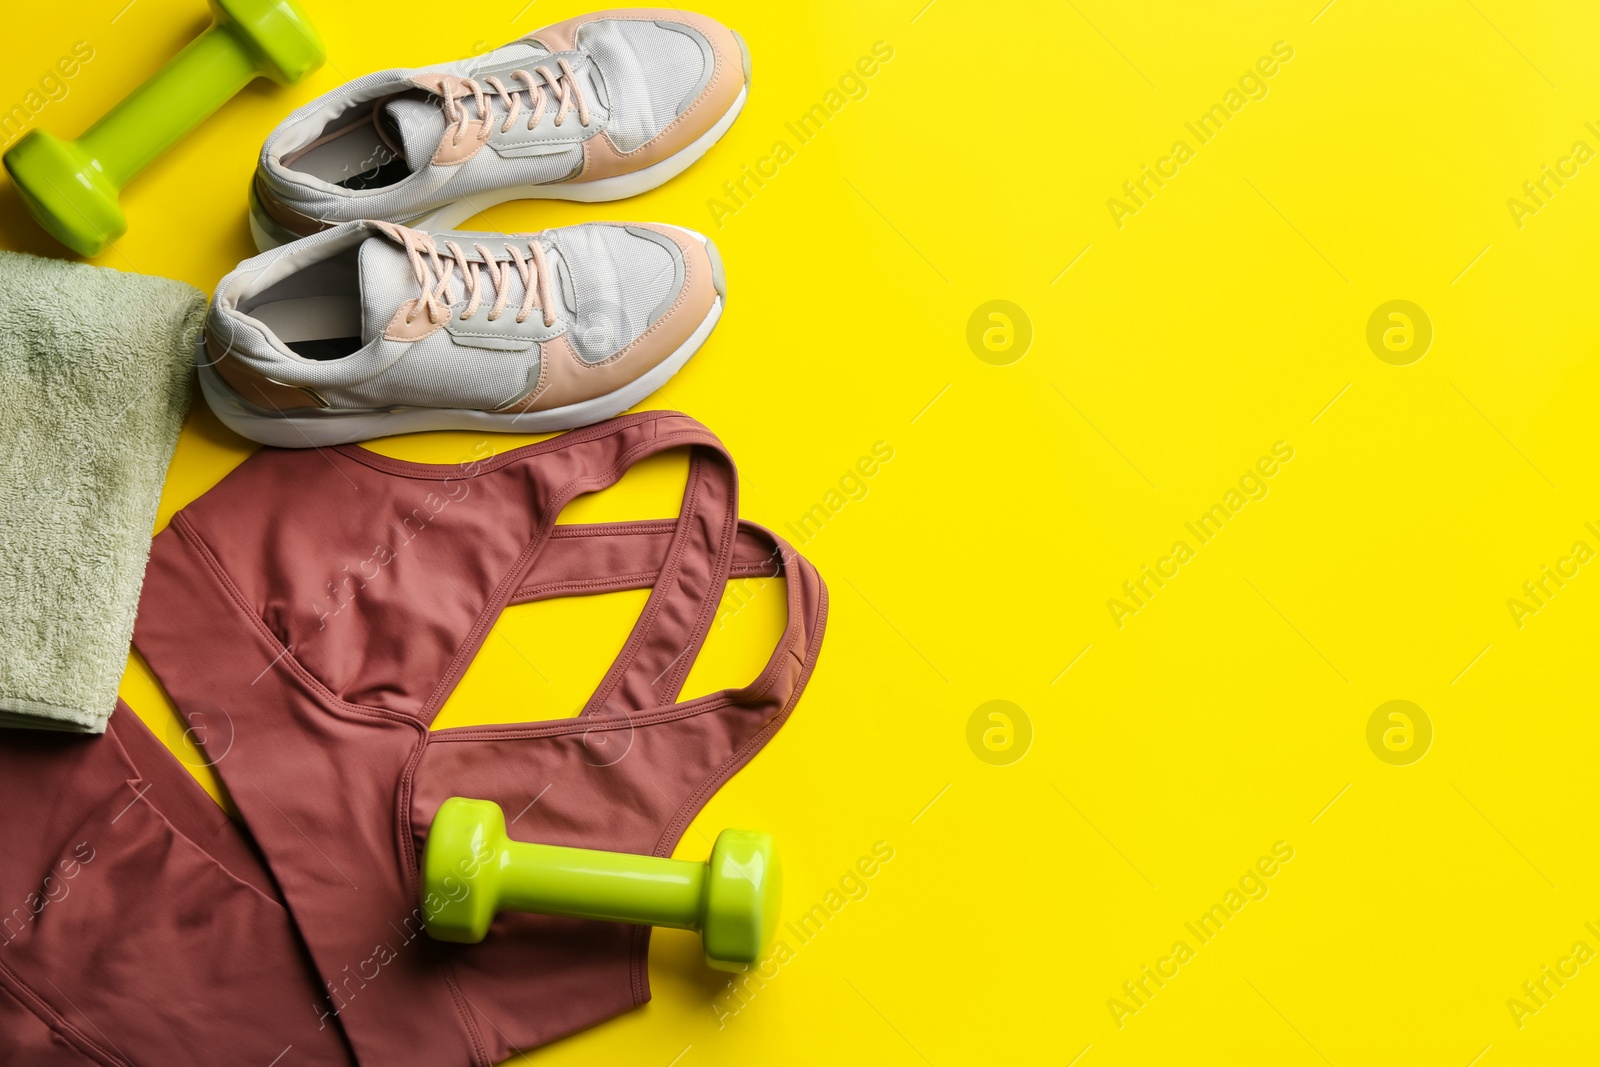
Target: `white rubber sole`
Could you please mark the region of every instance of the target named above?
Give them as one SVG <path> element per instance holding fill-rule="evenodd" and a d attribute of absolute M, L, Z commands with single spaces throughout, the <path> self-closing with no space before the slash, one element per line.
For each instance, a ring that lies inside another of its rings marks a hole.
<path fill-rule="evenodd" d="M 286 448 L 326 447 L 393 435 L 434 430 L 478 430 L 508 433 L 540 433 L 566 430 L 601 422 L 624 412 L 657 391 L 683 367 L 709 336 L 722 314 L 723 300 L 719 294 L 706 317 L 686 341 L 663 362 L 633 381 L 604 396 L 546 411 L 513 414 L 461 409 L 397 408 L 385 411 L 325 412 L 302 416 L 270 415 L 243 400 L 211 366 L 202 342 L 197 358 L 201 388 L 208 404 L 223 423 L 240 435 L 263 444 Z"/>
<path fill-rule="evenodd" d="M 658 187 L 684 171 L 701 157 L 726 133 L 742 110 L 748 96 L 748 84 L 722 117 L 709 129 L 689 145 L 670 156 L 638 171 L 583 183 L 516 186 L 488 192 L 448 204 L 423 217 L 406 223 L 410 227 L 427 231 L 452 229 L 467 219 L 502 203 L 522 199 L 556 199 L 583 202 L 603 202 L 631 197 Z M 295 236 L 279 237 L 275 224 L 259 219 L 253 196 L 249 218 L 250 230 L 258 250 L 263 252 L 287 242 Z"/>

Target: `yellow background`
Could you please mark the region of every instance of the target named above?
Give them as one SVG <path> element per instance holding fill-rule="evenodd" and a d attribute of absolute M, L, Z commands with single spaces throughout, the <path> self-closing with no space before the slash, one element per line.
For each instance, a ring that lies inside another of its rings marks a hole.
<path fill-rule="evenodd" d="M 688 934 L 658 934 L 651 954 L 652 1004 L 526 1058 L 541 1063 L 856 1063 L 1555 1064 L 1594 1057 L 1600 964 L 1592 961 L 1519 1027 L 1506 1003 L 1600 928 L 1595 640 L 1600 566 L 1590 562 L 1519 628 L 1506 603 L 1581 540 L 1600 550 L 1595 405 L 1600 162 L 1589 162 L 1519 227 L 1506 202 L 1582 141 L 1600 149 L 1600 17 L 1573 4 L 1470 0 L 1110 4 L 905 2 L 708 5 L 750 41 L 756 73 L 748 108 L 723 141 L 681 178 L 629 203 L 508 203 L 470 225 L 516 231 L 598 218 L 663 220 L 709 231 L 723 250 L 731 286 L 728 313 L 704 350 L 649 406 L 685 409 L 720 434 L 742 466 L 744 515 L 786 533 L 882 440 L 895 457 L 802 548 L 831 584 L 832 615 L 819 669 L 789 726 L 706 807 L 677 854 L 699 859 L 723 825 L 770 828 L 785 849 L 788 920 L 817 905 L 879 840 L 895 857 L 738 1011 Z M 300 86 L 253 85 L 137 180 L 124 197 L 131 231 L 97 263 L 213 284 L 250 253 L 243 196 L 261 139 L 291 107 L 371 70 L 458 58 L 586 10 L 571 2 L 306 2 L 332 58 Z M 198 0 L 97 0 L 33 12 L 0 44 L 0 104 L 10 106 L 80 39 L 96 54 L 33 124 L 72 136 L 205 25 Z M 440 720 L 450 723 L 569 715 L 605 670 L 644 594 L 513 608 Z M 752 676 L 780 626 L 781 597 L 763 589 L 715 635 L 687 693 Z M 189 417 L 161 504 L 161 523 L 250 453 L 200 405 Z M 1008 366 L 981 361 L 966 341 L 973 309 L 995 298 L 1015 302 L 1032 321 L 1032 348 Z M 1367 346 L 1368 316 L 1394 298 L 1424 308 L 1435 337 L 1419 362 L 1391 366 Z M 1435 733 L 1421 761 L 1392 766 L 1368 748 L 1368 717 L 1395 698 L 1419 705 Z M 1034 734 L 1023 758 L 997 767 L 968 746 L 968 718 L 990 699 L 1020 706 Z M 657 462 L 582 510 L 585 517 L 670 514 L 682 462 Z M 1295 454 L 1208 545 L 1185 531 L 1279 440 Z M 1185 930 L 1281 840 L 1295 855 L 1208 945 Z M 1281 40 L 1294 54 L 1207 145 L 1185 130 Z M 894 54 L 806 145 L 786 130 L 881 40 Z M 1183 538 L 1196 556 L 1119 628 L 1106 603 Z M 1183 139 L 1195 155 L 1119 228 L 1106 202 Z M 1107 1003 L 1181 939 L 1195 955 L 1120 1028 Z M 717 218 L 707 203 L 784 139 L 794 154 L 736 211 Z M 181 728 L 138 663 L 123 694 L 182 752 Z M 470 454 L 470 435 L 437 434 L 379 442 L 386 453 L 450 462 Z M 0 242 L 57 255 L 2 186 Z"/>

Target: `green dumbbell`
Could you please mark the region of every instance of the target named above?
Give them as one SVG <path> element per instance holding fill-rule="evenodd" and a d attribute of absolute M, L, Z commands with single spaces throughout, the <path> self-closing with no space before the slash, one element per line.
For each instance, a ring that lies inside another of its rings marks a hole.
<path fill-rule="evenodd" d="M 326 56 L 320 38 L 294 0 L 209 0 L 214 24 L 75 141 L 63 141 L 42 130 L 32 131 L 3 156 L 5 165 L 34 218 L 63 244 L 86 256 L 97 255 L 128 228 L 118 201 L 120 190 L 147 165 L 259 75 L 289 85 L 321 66 Z"/>
<path fill-rule="evenodd" d="M 701 931 L 707 964 L 716 969 L 735 971 L 757 961 L 771 942 L 780 906 L 781 873 L 769 834 L 725 829 L 717 838 L 708 862 L 696 862 L 509 840 L 501 808 L 491 801 L 454 797 L 442 804 L 430 828 L 423 864 L 422 899 L 427 931 L 436 940 L 463 943 L 483 941 L 497 912 L 510 910 Z"/>

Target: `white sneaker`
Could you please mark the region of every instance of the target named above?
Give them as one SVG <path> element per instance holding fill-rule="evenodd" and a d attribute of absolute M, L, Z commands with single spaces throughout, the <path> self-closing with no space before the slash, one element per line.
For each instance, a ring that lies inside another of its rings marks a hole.
<path fill-rule="evenodd" d="M 203 395 L 224 423 L 247 438 L 282 447 L 324 446 L 425 429 L 478 429 L 528 433 L 568 429 L 613 417 L 641 401 L 667 381 L 701 346 L 721 314 L 726 286 L 714 244 L 692 231 L 656 224 L 590 223 L 531 234 L 425 233 L 384 222 L 358 220 L 256 255 L 222 280 L 211 302 L 199 362 Z"/>
<path fill-rule="evenodd" d="M 551 26 L 478 57 L 429 67 L 382 71 L 354 81 L 298 109 L 268 136 L 251 187 L 251 227 L 262 250 L 350 220 L 381 219 L 429 230 L 447 229 L 498 203 L 524 197 L 603 202 L 651 190 L 687 168 L 731 127 L 747 96 L 749 54 L 740 36 L 710 18 L 671 9 L 625 9 L 588 14 Z"/>

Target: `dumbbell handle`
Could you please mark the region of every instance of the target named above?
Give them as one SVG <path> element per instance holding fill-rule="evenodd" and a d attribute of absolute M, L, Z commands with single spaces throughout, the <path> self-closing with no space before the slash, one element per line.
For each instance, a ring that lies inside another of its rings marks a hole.
<path fill-rule="evenodd" d="M 77 140 L 90 157 L 97 160 L 111 182 L 120 188 L 262 72 L 250 45 L 227 23 L 212 25 L 98 121 Z"/>
<path fill-rule="evenodd" d="M 486 862 L 501 867 L 501 902 L 505 908 L 571 917 L 698 930 L 702 926 L 707 867 L 705 863 L 534 843 L 510 841 Z"/>
<path fill-rule="evenodd" d="M 727 828 L 718 835 L 708 860 L 700 862 L 510 840 L 502 808 L 493 801 L 456 796 L 445 800 L 433 817 L 423 857 L 420 896 L 428 932 L 435 940 L 465 944 L 482 942 L 500 912 L 513 911 L 699 931 L 709 966 L 734 971 L 755 962 L 772 942 L 781 898 L 781 867 L 769 834 Z"/>

